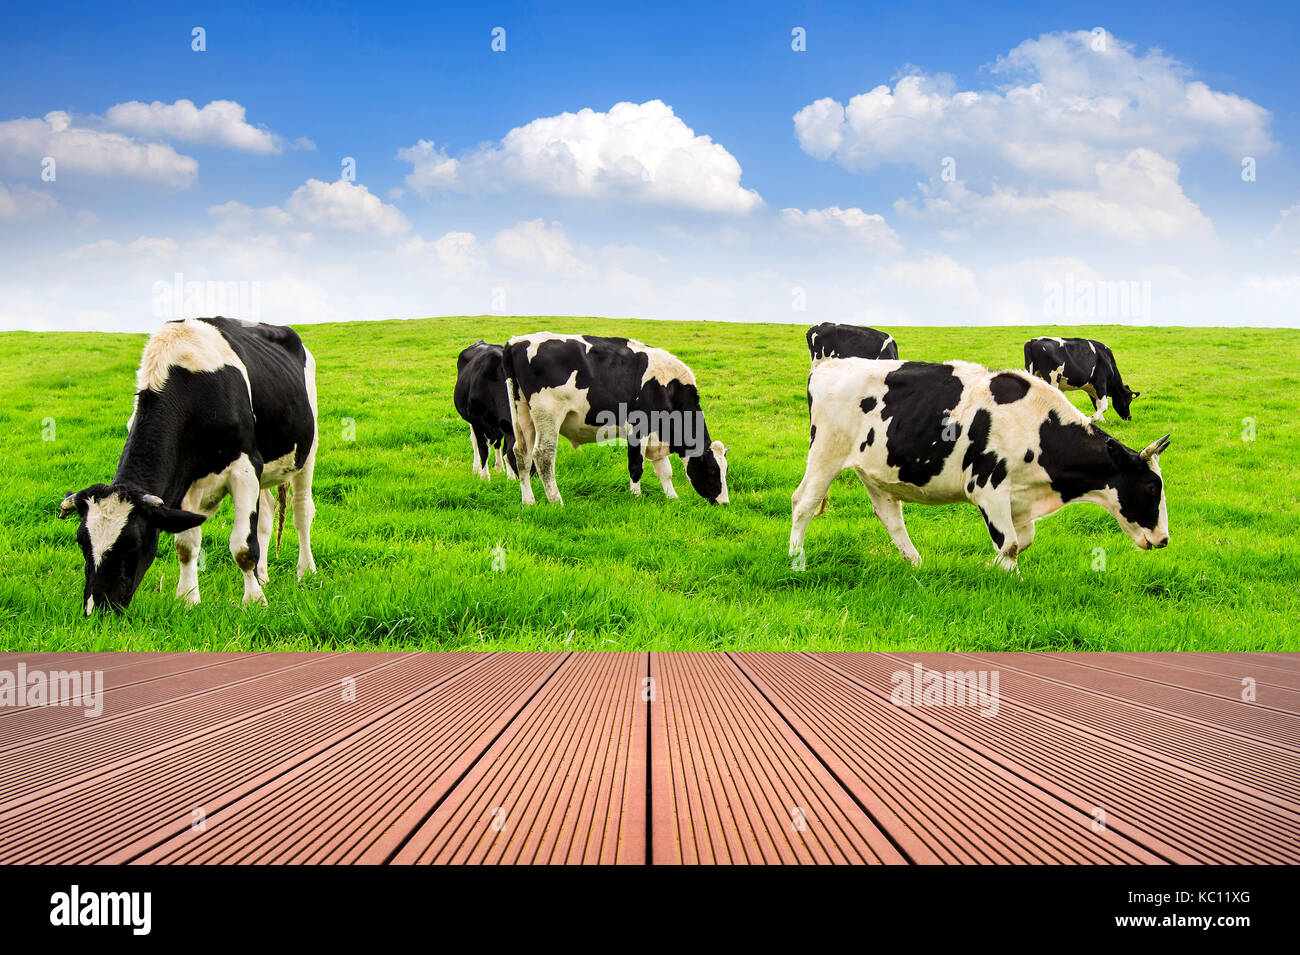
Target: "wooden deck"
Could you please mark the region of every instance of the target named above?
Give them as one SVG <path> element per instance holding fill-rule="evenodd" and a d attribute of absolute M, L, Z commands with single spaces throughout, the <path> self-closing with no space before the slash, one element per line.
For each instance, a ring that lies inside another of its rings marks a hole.
<path fill-rule="evenodd" d="M 221 654 L 0 654 L 0 672 L 102 671 L 102 714 L 88 717 L 82 705 L 0 706 L 0 863 L 1300 863 L 1300 654 L 529 653 Z M 963 700 L 953 673 L 997 678 L 996 696 Z M 899 701 L 894 688 L 915 683 L 935 695 Z"/>

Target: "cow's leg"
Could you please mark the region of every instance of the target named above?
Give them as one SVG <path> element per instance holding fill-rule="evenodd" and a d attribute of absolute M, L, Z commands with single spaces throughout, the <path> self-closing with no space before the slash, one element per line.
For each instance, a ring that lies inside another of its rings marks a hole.
<path fill-rule="evenodd" d="M 275 516 L 275 502 L 270 490 L 262 489 L 260 496 L 258 514 L 258 531 L 259 559 L 256 572 L 259 580 L 264 583 L 269 580 L 268 562 L 269 556 L 269 547 Z"/>
<path fill-rule="evenodd" d="M 1017 557 L 1021 548 L 1013 516 L 1010 496 L 1004 493 L 992 492 L 973 498 L 974 503 L 978 506 L 998 555 L 990 561 L 990 566 L 996 565 L 1007 571 L 1016 570 Z"/>
<path fill-rule="evenodd" d="M 297 578 L 300 582 L 306 573 L 316 573 L 311 544 L 311 528 L 315 511 L 312 495 L 312 484 L 316 451 L 313 447 L 302 468 L 292 476 L 291 481 L 293 492 L 293 519 L 298 538 L 299 551 L 297 566 Z"/>
<path fill-rule="evenodd" d="M 842 463 L 810 452 L 805 474 L 800 484 L 792 496 L 792 529 L 789 546 L 789 555 L 794 556 L 802 551 L 804 538 L 808 524 L 816 513 L 820 513 L 820 507 L 833 480 L 842 468 Z"/>
<path fill-rule="evenodd" d="M 549 502 L 556 504 L 563 503 L 555 478 L 555 461 L 558 448 L 559 422 L 548 416 L 539 418 L 534 415 L 534 424 L 536 437 L 535 458 L 540 479 Z"/>
<path fill-rule="evenodd" d="M 1015 524 L 1015 532 L 1018 544 L 1018 555 L 1023 553 L 1032 545 L 1035 534 L 1035 525 L 1033 520 L 1025 520 L 1024 522 Z"/>
<path fill-rule="evenodd" d="M 660 444 L 647 450 L 646 456 L 651 460 L 653 469 L 660 482 L 666 496 L 670 499 L 678 498 L 672 483 L 672 465 L 670 448 L 664 444 Z"/>
<path fill-rule="evenodd" d="M 1094 422 L 1103 420 L 1104 414 L 1107 409 L 1109 402 L 1108 396 L 1102 396 L 1098 399 L 1093 399 L 1095 411 L 1090 420 Z"/>
<path fill-rule="evenodd" d="M 641 493 L 640 481 L 643 473 L 644 461 L 644 456 L 642 447 L 635 436 L 629 434 L 627 438 L 628 462 L 630 481 L 630 492 L 638 497 Z"/>
<path fill-rule="evenodd" d="M 247 454 L 243 454 L 229 469 L 229 487 L 234 507 L 234 516 L 230 544 L 231 554 L 244 576 L 243 605 L 253 602 L 265 604 L 266 600 L 257 578 L 256 571 L 260 556 L 258 535 L 259 507 L 261 492 L 258 469 L 249 458 Z"/>
<path fill-rule="evenodd" d="M 904 522 L 901 500 L 886 492 L 870 485 L 864 480 L 875 514 L 890 535 L 891 539 L 904 557 L 915 566 L 920 566 L 922 559 L 911 541 Z"/>
<path fill-rule="evenodd" d="M 198 563 L 201 552 L 202 524 L 175 535 L 174 542 L 180 565 L 176 593 L 176 597 L 193 605 L 199 604 L 200 600 L 198 584 Z M 185 510 L 211 517 L 217 508 L 201 508 L 200 492 L 192 489 L 182 499 L 181 507 Z"/>
<path fill-rule="evenodd" d="M 513 480 L 518 478 L 518 472 L 516 466 L 514 449 L 515 443 L 513 433 L 507 433 L 502 440 L 502 459 L 505 470 L 508 477 Z"/>
<path fill-rule="evenodd" d="M 531 484 L 531 478 L 535 453 L 536 428 L 527 403 L 521 400 L 515 400 L 512 419 L 515 438 L 514 450 L 516 462 L 516 471 L 520 481 L 522 504 L 532 506 L 535 502 Z"/>
<path fill-rule="evenodd" d="M 480 479 L 491 481 L 491 459 L 489 453 L 489 443 L 483 431 L 475 425 L 471 425 L 471 434 L 474 447 L 474 472 Z"/>

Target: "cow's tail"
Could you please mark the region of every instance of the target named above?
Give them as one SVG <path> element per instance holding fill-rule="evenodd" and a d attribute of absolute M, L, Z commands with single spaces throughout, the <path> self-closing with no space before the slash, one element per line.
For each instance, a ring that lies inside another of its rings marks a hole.
<path fill-rule="evenodd" d="M 287 503 L 289 495 L 293 492 L 290 483 L 286 482 L 277 488 L 277 519 L 276 552 L 277 557 L 279 556 Z"/>

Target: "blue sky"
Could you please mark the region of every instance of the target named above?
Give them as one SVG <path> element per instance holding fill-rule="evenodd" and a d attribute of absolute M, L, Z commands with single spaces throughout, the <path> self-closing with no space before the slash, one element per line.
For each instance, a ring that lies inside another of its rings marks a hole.
<path fill-rule="evenodd" d="M 1300 296 L 1300 123 L 1295 104 L 1297 15 L 1285 5 L 1001 4 L 992 9 L 951 4 L 660 5 L 636 10 L 613 5 L 372 5 L 167 7 L 42 4 L 13 12 L 0 47 L 0 230 L 0 328 L 149 328 L 160 318 L 158 282 L 247 283 L 263 321 L 305 321 L 490 312 L 901 324 L 1087 321 L 1295 325 Z M 1069 315 L 1054 314 L 1052 290 L 1087 290 Z M 205 29 L 206 51 L 191 50 L 192 28 Z M 1116 288 L 1150 305 L 1115 305 Z M 792 28 L 806 30 L 806 50 L 792 50 Z M 355 158 L 355 179 L 340 179 L 343 157 Z M 490 49 L 496 26 L 505 28 L 505 52 Z M 1256 160 L 1255 179 L 1242 180 L 1243 158 Z M 41 178 L 49 156 L 59 174 Z"/>

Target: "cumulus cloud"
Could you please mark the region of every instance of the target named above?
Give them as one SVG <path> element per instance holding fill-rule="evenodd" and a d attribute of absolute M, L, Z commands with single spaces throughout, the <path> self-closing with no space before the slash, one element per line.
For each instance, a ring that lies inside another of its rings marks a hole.
<path fill-rule="evenodd" d="M 493 240 L 493 247 L 498 256 L 507 264 L 547 273 L 579 273 L 587 270 L 575 253 L 560 224 L 555 221 L 548 226 L 541 218 L 529 221 L 522 221 L 512 228 L 498 232 Z"/>
<path fill-rule="evenodd" d="M 813 209 L 805 211 L 794 208 L 781 209 L 780 216 L 782 224 L 795 232 L 830 237 L 845 238 L 854 243 L 874 248 L 880 251 L 899 251 L 902 247 L 895 232 L 879 214 L 869 214 L 856 207 L 843 209 L 835 205 L 821 210 Z"/>
<path fill-rule="evenodd" d="M 397 207 L 386 204 L 363 185 L 341 180 L 327 183 L 316 179 L 310 179 L 296 189 L 284 206 L 286 211 L 297 219 L 313 226 L 349 232 L 373 232 L 383 235 L 402 234 L 410 229 L 410 223 Z"/>
<path fill-rule="evenodd" d="M 9 187 L 0 182 L 0 221 L 21 221 L 37 218 L 57 205 L 56 200 L 47 193 L 33 190 L 23 185 Z"/>
<path fill-rule="evenodd" d="M 1075 32 L 1048 34 L 1024 42 L 995 62 L 988 71 L 1008 81 L 996 89 L 958 90 L 952 76 L 915 72 L 851 98 L 847 104 L 823 97 L 794 115 L 795 134 L 803 150 L 820 159 L 832 159 L 851 170 L 864 171 L 885 163 L 910 163 L 929 171 L 937 168 L 943 156 L 954 156 L 959 163 L 983 163 L 1059 183 L 1089 183 L 1099 162 L 1114 161 L 1142 147 L 1170 157 L 1194 146 L 1212 146 L 1236 157 L 1271 151 L 1270 112 L 1246 98 L 1210 89 L 1178 61 L 1155 49 L 1142 54 L 1110 33 Z"/>
<path fill-rule="evenodd" d="M 278 153 L 282 150 L 277 138 L 267 130 L 250 125 L 246 120 L 246 109 L 236 101 L 214 100 L 200 109 L 189 99 L 181 99 L 171 104 L 155 101 L 149 104 L 133 101 L 112 106 L 105 114 L 105 121 L 109 126 L 151 138 L 183 141 L 238 150 L 258 154 Z"/>
<path fill-rule="evenodd" d="M 414 165 L 405 183 L 422 196 L 448 191 L 481 192 L 516 187 L 565 196 L 617 200 L 684 207 L 713 212 L 744 213 L 763 205 L 757 191 L 741 187 L 741 165 L 724 147 L 689 127 L 661 100 L 642 103 L 620 102 L 604 113 L 589 108 L 538 119 L 509 131 L 501 141 L 470 150 L 455 159 L 428 139 L 398 152 L 398 158 Z"/>
<path fill-rule="evenodd" d="M 995 185 L 989 193 L 979 194 L 960 181 L 920 184 L 921 202 L 900 200 L 894 205 L 898 213 L 915 217 L 951 219 L 975 229 L 1006 226 L 1053 234 L 1065 231 L 1135 241 L 1205 237 L 1212 232 L 1211 222 L 1184 193 L 1179 182 L 1179 167 L 1173 162 L 1147 149 L 1136 149 L 1118 161 L 1099 161 L 1094 169 L 1095 189 L 1054 189 L 1039 195 L 1026 194 L 1014 188 Z"/>
<path fill-rule="evenodd" d="M 155 143 L 143 143 L 121 133 L 74 125 L 70 113 L 53 110 L 41 119 L 24 118 L 0 122 L 0 156 L 6 157 L 10 166 L 21 165 L 28 170 L 48 156 L 56 160 L 56 175 L 62 178 L 69 173 L 101 177 L 126 178 L 156 183 L 172 189 L 188 189 L 197 178 L 198 164 L 194 159 L 177 153 L 171 146 Z"/>
<path fill-rule="evenodd" d="M 207 210 L 219 230 L 226 231 L 246 230 L 258 226 L 285 228 L 293 223 L 293 217 L 279 206 L 267 206 L 256 209 L 234 200 L 225 203 L 211 206 Z"/>
<path fill-rule="evenodd" d="M 105 239 L 83 245 L 65 254 L 68 259 L 84 259 L 101 258 L 109 256 L 131 255 L 149 258 L 170 258 L 175 256 L 179 250 L 177 242 L 171 238 L 143 236 L 125 245 L 111 239 Z"/>
<path fill-rule="evenodd" d="M 415 236 L 397 247 L 397 254 L 401 257 L 432 267 L 439 275 L 451 279 L 463 279 L 481 271 L 487 266 L 479 252 L 475 235 L 468 232 L 448 232 L 437 240 L 429 241 L 419 236 Z"/>

